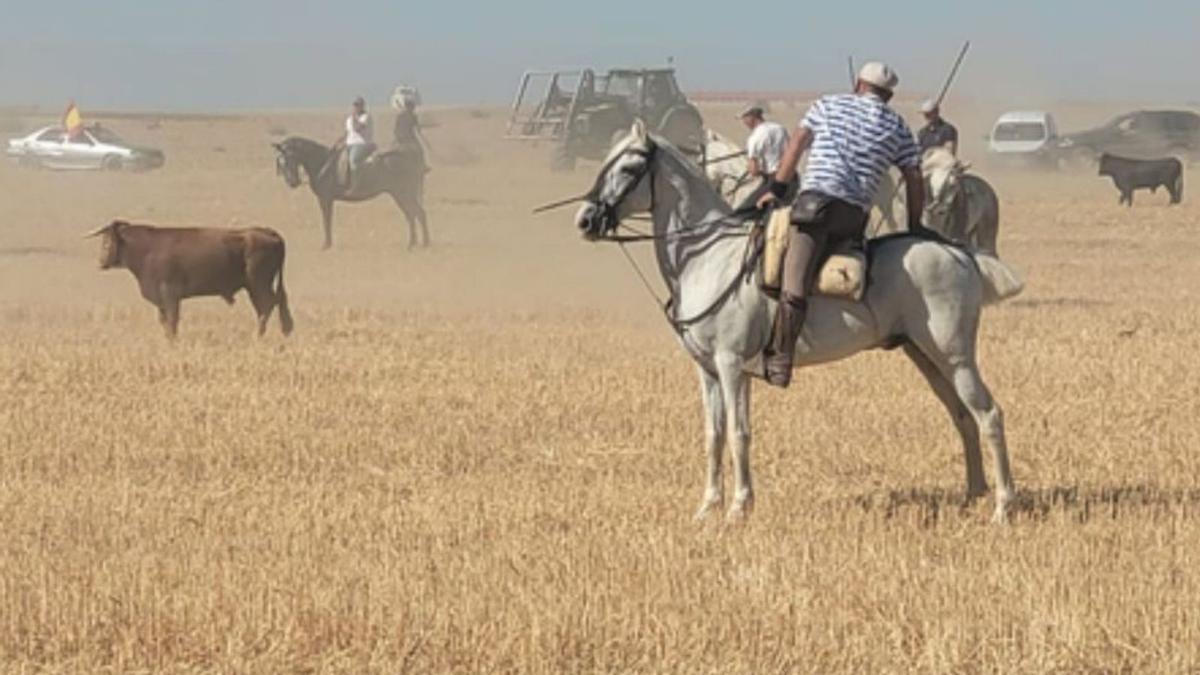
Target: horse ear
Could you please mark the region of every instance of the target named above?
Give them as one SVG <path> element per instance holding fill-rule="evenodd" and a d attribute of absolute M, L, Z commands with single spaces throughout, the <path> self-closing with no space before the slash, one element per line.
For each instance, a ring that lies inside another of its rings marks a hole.
<path fill-rule="evenodd" d="M 631 134 L 640 142 L 644 142 L 647 138 L 647 130 L 644 121 L 640 118 L 636 118 L 631 128 Z"/>

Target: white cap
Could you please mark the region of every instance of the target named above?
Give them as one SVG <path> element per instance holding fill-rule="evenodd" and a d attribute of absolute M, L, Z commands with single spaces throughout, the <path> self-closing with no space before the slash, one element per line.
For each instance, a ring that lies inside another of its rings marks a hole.
<path fill-rule="evenodd" d="M 867 63 L 862 66 L 858 74 L 859 80 L 880 88 L 890 91 L 894 89 L 898 83 L 898 77 L 892 69 L 884 63 L 872 61 Z"/>
<path fill-rule="evenodd" d="M 939 108 L 938 104 L 935 100 L 931 99 L 926 99 L 921 103 L 920 108 L 920 112 L 927 114 L 933 112 Z"/>

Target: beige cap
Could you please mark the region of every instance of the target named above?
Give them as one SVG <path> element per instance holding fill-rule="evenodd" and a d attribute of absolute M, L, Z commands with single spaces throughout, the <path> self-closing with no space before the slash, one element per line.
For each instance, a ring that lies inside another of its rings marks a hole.
<path fill-rule="evenodd" d="M 892 69 L 884 63 L 875 61 L 866 63 L 862 66 L 858 74 L 859 80 L 883 89 L 890 91 L 894 89 L 898 83 L 898 77 Z"/>
<path fill-rule="evenodd" d="M 920 112 L 927 114 L 935 111 L 939 108 L 938 104 L 935 100 L 931 99 L 927 99 L 921 103 L 920 108 Z"/>

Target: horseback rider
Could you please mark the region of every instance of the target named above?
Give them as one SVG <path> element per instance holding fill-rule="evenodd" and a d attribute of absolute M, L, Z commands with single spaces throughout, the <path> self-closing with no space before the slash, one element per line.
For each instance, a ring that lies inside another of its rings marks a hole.
<path fill-rule="evenodd" d="M 793 134 L 767 193 L 759 201 L 760 209 L 784 198 L 802 155 L 809 150 L 809 158 L 792 211 L 782 275 L 782 290 L 770 340 L 764 355 L 765 377 L 771 384 L 786 388 L 791 381 L 794 351 L 805 320 L 807 304 L 820 265 L 838 245 L 863 238 L 872 201 L 882 176 L 892 164 L 898 166 L 905 179 L 910 232 L 925 232 L 920 220 L 924 207 L 924 185 L 920 170 L 920 155 L 912 133 L 902 117 L 888 106 L 899 78 L 885 63 L 871 62 L 864 65 L 857 76 L 853 94 L 826 95 L 815 101 Z"/>
<path fill-rule="evenodd" d="M 778 169 L 789 140 L 789 134 L 783 126 L 777 123 L 765 120 L 762 106 L 753 105 L 743 110 L 739 116 L 741 121 L 751 132 L 747 140 L 746 153 L 748 162 L 746 174 L 748 178 L 759 178 L 759 184 L 736 208 L 737 212 L 757 207 L 759 200 L 768 192 L 771 180 Z M 794 194 L 798 180 L 793 176 L 789 191 L 784 200 Z"/>
<path fill-rule="evenodd" d="M 373 142 L 373 120 L 366 110 L 364 97 L 358 96 L 353 102 L 352 112 L 346 118 L 343 140 L 348 154 L 349 176 L 348 191 L 352 191 L 358 174 L 358 169 L 376 148 Z"/>
<path fill-rule="evenodd" d="M 429 168 L 426 162 L 425 153 L 420 131 L 419 119 L 416 113 L 416 109 L 420 102 L 420 96 L 415 88 L 407 87 L 397 89 L 397 93 L 393 100 L 393 104 L 398 110 L 393 129 L 394 151 L 421 167 L 422 172 L 428 172 Z"/>
<path fill-rule="evenodd" d="M 918 144 L 922 153 L 931 148 L 935 147 L 944 146 L 948 148 L 952 154 L 957 155 L 958 139 L 958 133 L 955 127 L 941 117 L 939 104 L 933 99 L 922 102 L 920 109 L 926 121 L 926 125 L 918 133 Z"/>

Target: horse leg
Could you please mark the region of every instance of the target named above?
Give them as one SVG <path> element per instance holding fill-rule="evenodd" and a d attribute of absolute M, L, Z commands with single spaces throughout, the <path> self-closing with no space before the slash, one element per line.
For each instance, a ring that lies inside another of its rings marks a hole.
<path fill-rule="evenodd" d="M 334 203 L 332 199 L 323 199 L 319 201 L 322 213 L 324 241 L 322 246 L 322 250 L 329 250 L 332 246 L 332 222 Z"/>
<path fill-rule="evenodd" d="M 410 251 L 417 246 L 417 207 L 395 193 L 389 193 L 395 203 L 405 216 L 409 227 L 409 233 L 407 246 Z"/>
<path fill-rule="evenodd" d="M 906 343 L 904 350 L 919 371 L 925 378 L 933 391 L 949 413 L 959 434 L 963 447 L 966 469 L 966 496 L 968 500 L 981 496 L 988 490 L 982 466 L 979 429 L 974 417 L 959 399 L 952 383 L 944 377 L 930 358 L 914 345 Z"/>
<path fill-rule="evenodd" d="M 724 357 L 718 356 L 716 362 L 725 410 L 728 437 L 731 441 L 734 473 L 734 498 L 727 514 L 727 520 L 734 522 L 744 521 L 752 512 L 754 500 L 750 463 L 750 420 L 749 399 L 750 381 L 744 372 L 740 358 L 731 355 Z"/>
<path fill-rule="evenodd" d="M 949 376 L 960 400 L 972 414 L 993 454 L 997 485 L 993 522 L 1006 523 L 1008 507 L 1016 496 L 1008 458 L 1001 407 L 995 402 L 980 375 L 974 360 L 954 366 Z"/>
<path fill-rule="evenodd" d="M 705 444 L 707 459 L 705 493 L 700 507 L 695 516 L 696 520 L 704 520 L 714 512 L 722 508 L 724 500 L 723 491 L 723 454 L 726 430 L 726 412 L 719 378 L 711 374 L 702 367 L 698 367 L 701 384 L 701 390 L 705 413 Z"/>

